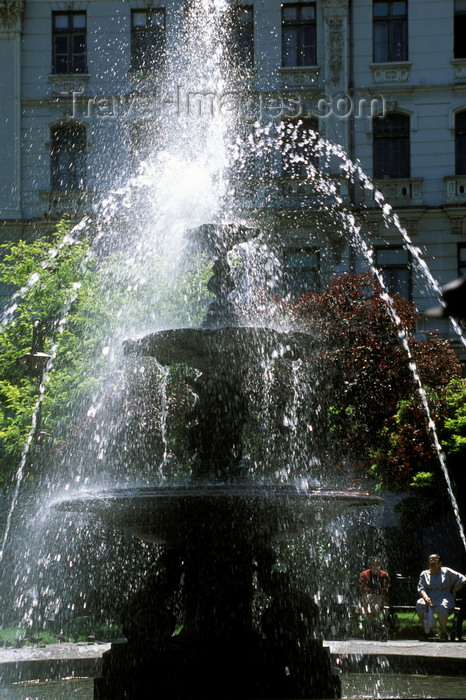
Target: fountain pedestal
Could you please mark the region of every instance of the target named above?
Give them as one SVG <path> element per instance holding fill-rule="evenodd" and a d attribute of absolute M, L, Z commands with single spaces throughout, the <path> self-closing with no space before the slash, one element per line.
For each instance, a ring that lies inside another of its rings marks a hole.
<path fill-rule="evenodd" d="M 157 693 L 157 697 L 184 700 L 196 698 L 335 698 L 340 696 L 340 680 L 332 669 L 328 650 L 316 636 L 317 608 L 311 598 L 293 587 L 287 574 L 274 570 L 273 541 L 292 538 L 305 528 L 316 529 L 347 507 L 362 507 L 380 503 L 380 498 L 359 493 L 316 490 L 304 492 L 285 486 L 268 487 L 245 483 L 169 488 L 150 488 L 108 491 L 92 496 L 79 496 L 60 503 L 60 510 L 94 513 L 109 527 L 124 527 L 142 539 L 164 545 L 164 553 L 158 563 L 157 573 L 123 611 L 121 626 L 128 642 L 114 645 L 103 657 L 102 677 L 95 680 L 95 697 L 101 700 L 140 699 Z M 176 592 L 182 599 L 183 627 L 179 635 L 172 637 L 176 621 L 165 603 Z M 253 599 L 255 588 L 260 587 L 270 600 L 260 620 L 253 621 Z"/>
<path fill-rule="evenodd" d="M 316 607 L 311 598 L 294 590 L 287 575 L 274 570 L 273 541 L 294 536 L 306 528 L 318 528 L 345 507 L 372 505 L 382 500 L 359 493 L 330 492 L 321 490 L 298 492 L 295 487 L 264 486 L 242 479 L 242 431 L 248 417 L 248 402 L 242 391 L 247 370 L 278 358 L 294 360 L 311 354 L 316 344 L 311 334 L 278 332 L 267 328 L 244 327 L 238 324 L 230 297 L 232 286 L 226 252 L 252 235 L 245 228 L 202 226 L 195 234 L 214 256 L 213 274 L 208 287 L 215 294 L 202 327 L 162 331 L 126 343 L 126 352 L 153 357 L 162 364 L 184 363 L 200 372 L 193 384 L 197 399 L 188 433 L 189 448 L 194 451 L 189 487 L 134 489 L 80 497 L 63 502 L 60 509 L 94 512 L 109 526 L 128 529 L 137 537 L 166 546 L 159 572 L 133 600 L 123 614 L 122 629 L 128 641 L 104 654 L 102 676 L 95 683 L 95 697 L 101 700 L 139 700 L 154 696 L 169 700 L 268 698 L 334 698 L 340 696 L 340 682 L 331 669 L 329 652 L 316 637 Z M 175 593 L 182 596 L 183 620 L 180 634 L 173 637 L 174 619 L 165 602 Z M 271 601 L 259 622 L 253 619 L 254 585 L 260 586 Z"/>

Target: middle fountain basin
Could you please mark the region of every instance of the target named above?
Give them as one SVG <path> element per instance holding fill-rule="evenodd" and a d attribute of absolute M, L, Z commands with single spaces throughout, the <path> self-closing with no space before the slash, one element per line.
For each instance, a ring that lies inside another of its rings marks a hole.
<path fill-rule="evenodd" d="M 268 542 L 295 537 L 305 528 L 322 528 L 343 511 L 349 508 L 360 508 L 383 505 L 383 499 L 375 495 L 353 491 L 316 489 L 298 490 L 294 486 L 282 485 L 244 484 L 199 484 L 187 486 L 159 487 L 139 487 L 104 490 L 99 492 L 81 493 L 56 503 L 57 510 L 95 514 L 108 526 L 129 530 L 133 535 L 142 540 L 162 544 L 179 545 L 189 542 L 194 528 L 201 526 L 208 532 L 211 525 L 216 530 L 221 529 L 249 533 L 252 540 Z"/>

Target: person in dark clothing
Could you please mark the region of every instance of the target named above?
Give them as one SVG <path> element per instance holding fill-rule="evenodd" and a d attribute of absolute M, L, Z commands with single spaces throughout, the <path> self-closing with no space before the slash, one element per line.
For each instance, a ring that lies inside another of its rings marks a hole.
<path fill-rule="evenodd" d="M 369 562 L 369 568 L 361 572 L 359 576 L 359 581 L 361 608 L 362 612 L 367 616 L 367 632 L 369 637 L 372 637 L 379 632 L 384 631 L 380 620 L 380 616 L 385 606 L 388 605 L 389 591 L 391 583 L 389 574 L 380 568 L 380 561 L 376 558 L 372 558 Z"/>

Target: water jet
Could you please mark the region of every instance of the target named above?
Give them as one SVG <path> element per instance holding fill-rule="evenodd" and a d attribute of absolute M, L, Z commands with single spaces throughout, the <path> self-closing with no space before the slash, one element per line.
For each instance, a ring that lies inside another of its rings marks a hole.
<path fill-rule="evenodd" d="M 158 573 L 130 603 L 123 615 L 122 628 L 128 639 L 127 645 L 115 645 L 104 657 L 102 678 L 96 680 L 96 698 L 144 697 L 154 685 L 163 698 L 284 698 L 339 697 L 339 676 L 332 671 L 328 649 L 324 648 L 316 632 L 317 607 L 311 598 L 294 591 L 286 573 L 274 571 L 274 541 L 293 538 L 305 528 L 321 527 L 343 509 L 381 504 L 381 498 L 362 493 L 259 483 L 242 475 L 241 433 L 247 417 L 247 402 L 241 391 L 241 381 L 247 369 L 269 358 L 295 360 L 312 352 L 316 341 L 312 334 L 279 332 L 271 329 L 231 325 L 237 320 L 228 298 L 233 288 L 225 256 L 239 237 L 247 237 L 248 230 L 210 226 L 189 234 L 204 241 L 214 259 L 214 273 L 208 286 L 214 295 L 201 327 L 159 331 L 125 345 L 126 353 L 153 357 L 163 366 L 182 362 L 199 371 L 193 385 L 198 398 L 188 438 L 196 453 L 189 482 L 183 486 L 113 490 L 89 495 L 81 494 L 59 502 L 59 510 L 97 514 L 106 526 L 125 528 L 138 538 L 164 546 Z M 253 629 L 253 576 L 273 601 L 262 618 L 260 631 Z M 173 638 L 175 621 L 163 601 L 179 589 L 183 592 L 183 630 Z"/>
<path fill-rule="evenodd" d="M 214 223 L 196 229 L 199 247 L 211 256 L 214 274 L 208 287 L 215 296 L 200 327 L 169 328 L 124 343 L 128 357 L 151 357 L 164 366 L 182 363 L 196 371 L 192 386 L 197 401 L 185 433 L 195 455 L 189 479 L 180 485 L 93 490 L 62 499 L 57 508 L 69 518 L 95 515 L 100 523 L 92 528 L 130 530 L 135 537 L 164 548 L 155 573 L 121 612 L 121 624 L 128 643 L 115 645 L 105 658 L 102 677 L 96 681 L 96 698 L 147 697 L 156 689 L 162 697 L 275 697 L 279 698 L 337 697 L 340 687 L 319 636 L 315 601 L 294 588 L 287 573 L 275 568 L 274 544 L 291 540 L 302 532 L 319 528 L 338 513 L 377 504 L 380 500 L 367 494 L 304 484 L 269 483 L 250 474 L 243 461 L 242 427 L 247 420 L 248 406 L 241 385 L 248 370 L 278 360 L 293 363 L 313 352 L 317 341 L 312 334 L 241 323 L 230 298 L 234 289 L 225 255 L 234 245 L 256 238 L 258 231 L 241 225 Z M 323 213 L 328 200 L 336 202 L 339 209 L 338 225 L 352 227 L 348 212 L 342 212 L 343 196 L 331 177 L 317 178 L 313 164 L 306 188 L 317 194 L 317 208 Z M 252 621 L 252 598 L 255 585 L 269 598 L 258 628 Z M 165 603 L 174 593 L 182 597 L 183 630 L 174 637 L 174 615 Z M 259 205 L 266 209 L 273 198 L 266 185 Z M 332 243 L 341 247 L 345 236 L 338 231 Z M 318 143 L 323 161 L 329 156 L 322 141 Z M 296 182 L 291 177 L 282 189 L 294 190 Z M 242 207 L 244 219 L 254 219 L 253 213 Z M 272 158 L 278 155 L 281 147 L 271 146 Z M 212 219 L 230 220 L 224 213 Z"/>

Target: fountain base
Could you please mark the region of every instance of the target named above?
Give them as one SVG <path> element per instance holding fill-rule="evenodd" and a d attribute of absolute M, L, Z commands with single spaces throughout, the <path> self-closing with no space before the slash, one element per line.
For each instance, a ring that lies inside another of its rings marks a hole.
<path fill-rule="evenodd" d="M 122 613 L 121 626 L 128 643 L 116 644 L 104 655 L 102 677 L 95 680 L 95 697 L 99 700 L 140 699 L 154 695 L 171 700 L 265 698 L 335 698 L 340 696 L 339 678 L 332 671 L 329 652 L 318 638 L 318 610 L 313 598 L 295 587 L 290 576 L 275 567 L 274 541 L 293 538 L 305 529 L 321 527 L 346 508 L 379 505 L 381 498 L 362 493 L 315 490 L 299 491 L 292 487 L 237 484 L 199 484 L 185 487 L 118 490 L 72 498 L 59 504 L 59 510 L 95 513 L 108 526 L 129 529 L 136 537 L 164 545 L 155 574 L 147 579 L 145 588 L 136 594 Z M 174 593 L 182 602 L 182 631 L 173 637 L 176 622 L 168 604 Z M 253 619 L 253 598 L 258 587 L 269 600 L 259 621 Z"/>
<path fill-rule="evenodd" d="M 157 697 L 173 700 L 220 700 L 290 698 L 338 698 L 341 694 L 339 676 L 332 672 L 329 650 L 318 640 L 311 640 L 303 648 L 298 641 L 284 640 L 271 643 L 256 636 L 233 639 L 213 638 L 200 641 L 181 637 L 172 638 L 163 650 L 144 645 L 127 643 L 115 644 L 103 657 L 102 677 L 95 680 L 95 697 L 99 700 L 138 700 L 142 698 Z"/>

